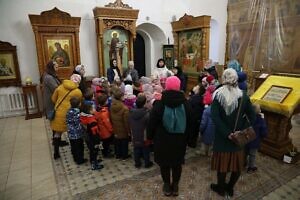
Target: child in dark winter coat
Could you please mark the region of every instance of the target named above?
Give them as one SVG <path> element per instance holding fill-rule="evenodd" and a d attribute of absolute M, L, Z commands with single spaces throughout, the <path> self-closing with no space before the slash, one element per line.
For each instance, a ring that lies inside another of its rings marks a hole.
<path fill-rule="evenodd" d="M 135 165 L 136 169 L 141 167 L 141 162 L 140 158 L 143 157 L 145 164 L 145 168 L 150 168 L 153 164 L 150 160 L 150 152 L 149 143 L 146 139 L 146 129 L 149 118 L 149 114 L 148 110 L 144 106 L 146 102 L 146 98 L 144 95 L 140 95 L 137 97 L 136 104 L 136 108 L 131 109 L 129 113 L 129 122 L 131 130 L 132 136 L 132 140 L 134 148 L 134 155 Z"/>
<path fill-rule="evenodd" d="M 99 146 L 100 140 L 97 123 L 97 121 L 94 115 L 92 114 L 93 110 L 92 106 L 89 104 L 84 104 L 82 107 L 82 112 L 80 118 L 81 124 L 84 126 L 87 133 L 87 144 L 89 149 L 91 166 L 92 170 L 98 170 L 103 168 L 103 165 L 99 163 L 97 159 L 98 153 L 99 148 L 96 146 Z"/>
<path fill-rule="evenodd" d="M 255 164 L 255 159 L 257 151 L 260 147 L 261 140 L 267 135 L 267 128 L 263 113 L 261 113 L 261 110 L 259 105 L 258 104 L 254 104 L 254 108 L 256 113 L 256 119 L 253 126 L 254 129 L 256 134 L 256 139 L 247 144 L 245 148 L 246 152 L 246 156 L 248 157 L 247 162 L 248 160 L 248 166 L 247 173 L 253 173 L 258 170 Z"/>
<path fill-rule="evenodd" d="M 85 94 L 84 93 L 84 98 L 83 105 L 86 104 L 91 105 L 94 111 L 96 110 L 96 104 L 94 100 L 94 93 L 92 89 L 91 88 L 87 88 Z"/>
<path fill-rule="evenodd" d="M 125 160 L 130 157 L 128 154 L 128 146 L 130 134 L 130 131 L 128 119 L 129 109 L 123 103 L 123 94 L 120 89 L 115 89 L 113 92 L 113 99 L 110 111 L 111 116 L 111 120 L 113 127 L 114 134 L 115 140 L 115 150 L 116 158 L 119 159 Z"/>
<path fill-rule="evenodd" d="M 84 159 L 84 154 L 83 133 L 83 129 L 80 123 L 80 108 L 79 110 L 80 103 L 80 99 L 76 97 L 72 97 L 70 100 L 71 107 L 67 113 L 66 119 L 66 123 L 68 128 L 68 135 L 70 142 L 71 146 L 71 150 L 75 163 L 79 165 L 85 163 L 87 159 Z"/>
<path fill-rule="evenodd" d="M 214 137 L 215 127 L 211 117 L 211 106 L 207 106 L 209 107 L 206 107 L 203 113 L 201 122 L 200 127 L 201 138 L 201 142 L 204 144 L 205 154 L 207 157 L 209 154 L 209 152 L 213 143 Z"/>
<path fill-rule="evenodd" d="M 103 157 L 111 157 L 109 156 L 110 150 L 110 145 L 113 141 L 113 131 L 112 124 L 110 119 L 110 115 L 107 104 L 108 104 L 108 97 L 106 94 L 102 94 L 97 97 L 97 100 L 99 104 L 98 111 L 94 113 L 98 123 L 98 128 L 100 131 L 100 137 L 103 144 L 103 148 L 102 153 Z"/>

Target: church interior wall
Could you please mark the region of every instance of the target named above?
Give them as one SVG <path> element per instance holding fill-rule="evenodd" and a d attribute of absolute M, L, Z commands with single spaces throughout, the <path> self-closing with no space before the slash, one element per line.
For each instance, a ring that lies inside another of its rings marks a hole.
<path fill-rule="evenodd" d="M 0 1 L 0 14 L 1 12 L 0 23 L 1 27 L 0 38 L 3 41 L 7 41 L 17 46 L 18 59 L 20 68 L 21 78 L 24 83 L 25 77 L 32 77 L 34 84 L 39 82 L 39 75 L 34 34 L 29 21 L 28 14 L 39 14 L 43 11 L 56 7 L 63 11 L 70 13 L 72 16 L 81 17 L 80 31 L 79 35 L 81 63 L 87 66 L 86 75 L 98 75 L 97 47 L 96 42 L 95 26 L 93 14 L 93 8 L 97 6 L 101 7 L 112 1 L 108 0 L 81 1 L 81 0 L 27 0 L 19 1 L 20 0 Z M 212 0 L 208 1 L 202 0 L 196 0 L 178 1 L 176 4 L 166 0 L 127 0 L 123 2 L 133 7 L 140 10 L 137 26 L 144 23 L 149 23 L 159 27 L 162 31 L 165 37 L 157 37 L 155 30 L 152 34 L 150 28 L 149 35 L 153 37 L 151 48 L 152 61 L 147 63 L 151 65 L 156 64 L 157 59 L 161 54 L 161 44 L 167 44 L 167 37 L 172 45 L 173 39 L 172 30 L 170 22 L 175 19 L 177 20 L 186 13 L 196 16 L 201 15 L 211 15 L 217 22 L 219 27 L 218 44 L 217 54 L 213 54 L 215 59 L 222 64 L 224 60 L 226 32 L 226 10 L 227 0 Z M 148 68 L 147 74 L 150 73 Z"/>

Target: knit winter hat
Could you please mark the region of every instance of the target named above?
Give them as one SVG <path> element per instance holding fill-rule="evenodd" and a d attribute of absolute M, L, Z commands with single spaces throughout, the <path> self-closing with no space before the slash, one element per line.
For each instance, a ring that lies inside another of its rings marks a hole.
<path fill-rule="evenodd" d="M 222 78 L 223 84 L 235 86 L 237 85 L 238 77 L 237 73 L 234 69 L 230 68 L 226 69 L 223 73 Z"/>
<path fill-rule="evenodd" d="M 237 60 L 233 59 L 235 60 L 230 60 L 228 64 L 227 63 L 228 68 L 232 68 L 233 69 L 237 72 L 240 72 L 241 70 L 241 65 L 240 64 Z"/>
<path fill-rule="evenodd" d="M 174 90 L 179 91 L 180 89 L 180 79 L 176 76 L 171 76 L 166 79 L 165 88 L 167 90 Z"/>
<path fill-rule="evenodd" d="M 125 95 L 132 95 L 133 93 L 133 89 L 132 85 L 125 85 L 125 93 L 124 91 Z"/>
<path fill-rule="evenodd" d="M 153 92 L 162 93 L 163 89 L 160 85 L 155 85 L 153 89 L 155 91 Z"/>
<path fill-rule="evenodd" d="M 206 77 L 206 82 L 207 80 L 208 84 L 211 84 L 214 79 L 214 76 L 210 75 Z"/>
<path fill-rule="evenodd" d="M 101 78 L 93 78 L 92 80 L 92 84 L 95 85 L 96 85 L 100 86 L 101 84 Z"/>
<path fill-rule="evenodd" d="M 151 84 L 151 78 L 143 76 L 140 78 L 141 85 L 142 84 Z"/>
<path fill-rule="evenodd" d="M 75 67 L 75 71 L 79 73 L 84 66 L 82 65 L 78 65 Z"/>
<path fill-rule="evenodd" d="M 77 74 L 73 74 L 70 78 L 70 80 L 74 82 L 75 83 L 79 84 L 81 81 L 81 76 Z"/>

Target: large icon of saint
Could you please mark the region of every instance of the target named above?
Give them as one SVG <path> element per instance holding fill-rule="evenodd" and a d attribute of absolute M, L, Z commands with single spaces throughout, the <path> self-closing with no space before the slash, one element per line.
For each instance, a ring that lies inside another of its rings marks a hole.
<path fill-rule="evenodd" d="M 122 64 L 123 52 L 124 45 L 119 39 L 119 33 L 117 31 L 113 31 L 111 34 L 112 38 L 111 39 L 110 45 L 109 56 L 110 60 L 115 59 L 121 62 Z"/>
<path fill-rule="evenodd" d="M 56 50 L 53 54 L 51 58 L 52 59 L 56 61 L 60 67 L 63 67 L 70 66 L 70 59 L 68 53 L 62 48 L 60 43 L 58 42 L 55 43 Z"/>

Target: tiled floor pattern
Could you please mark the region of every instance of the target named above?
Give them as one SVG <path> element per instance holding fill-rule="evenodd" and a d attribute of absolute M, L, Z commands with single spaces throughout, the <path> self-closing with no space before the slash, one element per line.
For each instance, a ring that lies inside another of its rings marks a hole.
<path fill-rule="evenodd" d="M 157 171 L 157 166 L 153 166 L 152 168 L 144 169 L 146 168 L 136 169 L 134 166 L 134 162 L 132 158 L 124 161 L 117 160 L 113 158 L 107 159 L 103 159 L 104 168 L 99 171 L 95 171 L 91 170 L 89 162 L 83 165 L 79 166 L 75 165 L 72 157 L 70 148 L 71 147 L 68 146 L 60 148 L 60 151 L 62 159 L 59 161 L 54 161 L 54 169 L 59 177 L 60 183 L 63 187 L 69 184 L 71 188 L 65 188 L 65 190 L 59 189 L 59 194 L 67 197 L 69 193 L 72 196 L 77 195 L 84 192 L 94 190 L 103 186 L 117 182 L 126 179 L 135 177 L 137 175 L 153 171 Z M 191 158 L 196 156 L 196 150 L 188 150 L 186 156 L 187 159 Z M 51 138 L 51 132 L 48 121 L 45 121 L 46 127 L 48 131 L 48 137 Z M 89 158 L 88 150 L 85 145 L 85 158 Z M 129 151 L 131 155 L 133 155 L 131 146 L 129 146 Z M 152 158 L 153 161 L 153 155 Z"/>
<path fill-rule="evenodd" d="M 293 179 L 284 185 L 278 188 L 274 191 L 263 198 L 263 200 L 284 200 L 297 199 L 299 200 L 300 198 L 299 193 L 300 195 L 300 176 L 298 176 L 294 179 Z"/>
<path fill-rule="evenodd" d="M 169 199 L 163 197 L 161 191 L 161 181 L 158 168 L 145 169 L 135 170 L 132 159 L 124 162 L 113 159 L 103 160 L 105 167 L 102 171 L 92 171 L 88 164 L 78 167 L 74 163 L 72 159 L 69 147 L 61 148 L 61 153 L 62 159 L 55 161 L 51 159 L 53 147 L 50 143 L 51 134 L 48 123 L 44 119 L 24 120 L 24 116 L 12 118 L 0 119 L 0 199 L 113 199 Z M 258 173 L 250 175 L 243 173 L 237 185 L 235 199 L 300 199 L 300 193 L 294 189 L 299 187 L 300 164 L 294 165 L 282 164 L 282 162 L 263 155 L 259 154 L 257 161 L 259 170 Z M 212 193 L 208 186 L 210 182 L 215 181 L 215 173 L 209 169 L 210 158 L 198 155 L 195 150 L 189 150 L 187 156 L 187 163 L 184 167 L 180 187 L 180 195 L 175 199 L 221 199 L 216 194 Z M 292 131 L 293 142 L 300 148 L 300 137 L 299 124 Z M 85 151 L 86 157 L 88 157 L 87 151 Z"/>
<path fill-rule="evenodd" d="M 45 127 L 43 119 L 24 120 L 24 116 L 12 118 L 0 119 L 0 199 L 38 199 L 57 194 L 57 190 L 56 185 L 49 148 Z"/>

